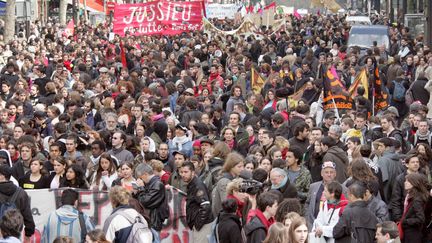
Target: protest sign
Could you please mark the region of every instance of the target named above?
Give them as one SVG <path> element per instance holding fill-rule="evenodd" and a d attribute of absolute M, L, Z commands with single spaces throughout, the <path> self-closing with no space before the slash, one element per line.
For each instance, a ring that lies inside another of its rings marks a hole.
<path fill-rule="evenodd" d="M 243 5 L 233 4 L 210 4 L 206 6 L 206 15 L 208 19 L 215 18 L 219 19 L 223 19 L 227 18 L 229 19 L 233 19 L 235 18 L 235 14 L 239 11 L 242 6 Z"/>
<path fill-rule="evenodd" d="M 116 4 L 114 10 L 114 33 L 123 36 L 127 33 L 134 35 L 153 35 L 157 34 L 168 35 L 172 35 L 193 31 L 200 30 L 202 25 L 203 10 L 203 6 L 202 2 L 174 2 L 161 0 L 163 1 L 158 1 L 136 4 Z"/>

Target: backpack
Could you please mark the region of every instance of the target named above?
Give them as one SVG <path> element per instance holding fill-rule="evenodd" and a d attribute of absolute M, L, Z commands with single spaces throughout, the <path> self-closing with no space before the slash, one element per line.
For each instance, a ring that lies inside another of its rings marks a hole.
<path fill-rule="evenodd" d="M 410 86 L 408 90 L 406 91 L 405 98 L 405 103 L 408 107 L 414 102 L 414 98 L 412 90 L 412 85 L 413 87 L 414 81 Z"/>
<path fill-rule="evenodd" d="M 218 217 L 216 217 L 214 221 L 211 224 L 211 231 L 209 235 L 207 235 L 208 243 L 219 243 L 218 226 L 219 222 L 218 221 Z"/>
<path fill-rule="evenodd" d="M 203 179 L 203 183 L 205 184 L 208 189 L 209 192 L 212 192 L 213 189 L 215 185 L 216 185 L 220 178 L 221 177 L 220 172 L 222 168 L 223 167 L 219 165 L 209 170 L 211 171 L 208 171 Z"/>
<path fill-rule="evenodd" d="M 398 101 L 400 102 L 405 101 L 405 97 L 406 89 L 403 84 L 403 81 L 398 82 L 398 81 L 393 80 L 392 83 L 394 84 L 393 95 L 392 93 L 392 98 L 394 101 Z"/>
<path fill-rule="evenodd" d="M 411 149 L 411 145 L 409 144 L 408 140 L 404 139 L 404 137 L 401 131 L 396 129 L 390 133 L 388 137 L 396 140 L 401 143 L 402 152 L 405 153 L 406 153 Z M 400 141 L 394 137 L 396 136 L 394 135 L 398 135 L 402 138 L 401 141 Z"/>
<path fill-rule="evenodd" d="M 222 177 L 217 183 L 216 185 L 211 192 L 211 204 L 213 215 L 216 216 L 219 214 L 222 208 L 222 201 L 226 199 L 221 197 L 219 189 L 222 188 L 226 188 L 227 184 L 232 180 L 227 179 L 229 178 Z"/>
<path fill-rule="evenodd" d="M 87 229 L 86 226 L 83 212 L 79 211 L 79 220 L 81 231 L 81 242 L 84 243 L 86 242 Z"/>
<path fill-rule="evenodd" d="M 121 210 L 118 214 L 122 216 L 128 220 L 131 224 L 130 226 L 126 227 L 115 232 L 115 238 L 113 243 L 137 243 L 135 242 L 145 243 L 154 242 L 153 233 L 146 223 L 145 219 L 140 214 L 134 218 L 127 214 L 121 214 Z"/>
<path fill-rule="evenodd" d="M 2 218 L 6 211 L 12 209 L 16 209 L 16 205 L 15 203 L 18 196 L 18 195 L 22 189 L 18 187 L 14 193 L 10 198 L 5 200 L 2 202 L 0 202 L 0 219 Z"/>

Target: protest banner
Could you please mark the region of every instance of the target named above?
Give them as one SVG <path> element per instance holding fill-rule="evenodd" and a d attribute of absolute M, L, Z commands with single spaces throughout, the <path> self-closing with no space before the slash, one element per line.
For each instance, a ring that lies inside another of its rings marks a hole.
<path fill-rule="evenodd" d="M 219 19 L 223 19 L 227 18 L 230 19 L 234 19 L 236 14 L 242 6 L 243 5 L 233 4 L 219 4 L 215 3 L 217 4 L 210 4 L 206 6 L 206 15 L 208 19 L 215 18 Z"/>
<path fill-rule="evenodd" d="M 174 35 L 186 32 L 200 30 L 202 26 L 203 8 L 202 2 L 176 2 L 161 0 L 163 1 L 158 1 L 135 4 L 116 4 L 114 10 L 114 25 L 113 32 L 123 37 L 127 32 L 131 35 L 154 35 L 158 34 L 167 35 Z"/>
<path fill-rule="evenodd" d="M 373 97 L 372 102 L 373 110 L 372 115 L 374 115 L 380 111 L 384 110 L 390 105 L 389 98 L 390 96 L 381 79 L 380 76 L 379 68 L 377 66 L 374 71 L 374 74 L 372 87 Z"/>
<path fill-rule="evenodd" d="M 191 236 L 191 232 L 187 226 L 186 217 L 186 194 L 173 187 L 167 186 L 166 193 L 170 214 L 169 218 L 164 224 L 161 234 L 161 239 L 163 243 L 188 243 Z M 47 221 L 49 214 L 59 207 L 62 189 L 53 190 L 47 189 L 42 189 L 38 190 L 26 190 L 29 196 L 31 204 L 31 209 L 36 227 L 35 235 L 31 239 L 31 243 L 39 243 L 40 241 L 44 226 Z M 112 208 L 107 191 L 78 190 L 79 194 L 79 210 L 90 216 L 97 228 L 102 228 L 105 221 L 112 212 Z"/>
<path fill-rule="evenodd" d="M 352 100 L 338 76 L 335 68 L 331 66 L 325 73 L 323 83 L 324 91 L 323 108 L 324 110 L 335 109 L 338 114 L 338 110 L 345 109 L 349 110 L 353 108 Z"/>

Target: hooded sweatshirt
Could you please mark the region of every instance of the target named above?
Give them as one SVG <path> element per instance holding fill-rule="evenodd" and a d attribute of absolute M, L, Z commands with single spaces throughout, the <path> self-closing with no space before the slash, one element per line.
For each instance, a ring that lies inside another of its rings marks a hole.
<path fill-rule="evenodd" d="M 382 175 L 383 189 L 383 193 L 382 197 L 385 202 L 389 202 L 390 200 L 394 185 L 396 181 L 397 176 L 402 173 L 404 169 L 402 164 L 400 160 L 400 155 L 395 153 L 394 149 L 389 149 L 384 152 L 382 156 L 378 160 L 378 165 L 381 170 Z"/>
<path fill-rule="evenodd" d="M 48 217 L 47 223 L 45 224 L 41 241 L 41 243 L 49 243 L 53 242 L 56 237 L 61 236 L 68 236 L 73 238 L 77 242 L 81 242 L 81 229 L 79 219 L 79 211 L 71 205 L 64 205 L 56 210 L 56 211 L 51 213 Z M 95 227 L 86 214 L 83 214 L 84 219 L 86 227 L 88 232 L 94 229 Z"/>
<path fill-rule="evenodd" d="M 35 228 L 35 224 L 32 215 L 29 197 L 24 190 L 20 190 L 15 201 L 15 205 L 22 215 L 24 219 L 25 235 L 29 237 L 34 234 Z M 5 182 L 0 182 L 0 201 L 5 202 L 3 201 L 9 200 L 18 189 L 18 187 L 11 181 L 7 181 Z"/>
<path fill-rule="evenodd" d="M 7 164 L 12 168 L 12 175 L 10 179 L 11 183 L 12 181 L 14 185 L 19 186 L 18 179 L 20 178 L 15 178 L 14 173 L 15 168 L 13 168 L 13 165 L 11 157 L 8 150 L 2 149 L 0 149 L 0 158 L 1 158 L 5 159 Z"/>
<path fill-rule="evenodd" d="M 1 243 L 21 243 L 21 242 L 18 238 L 14 237 L 10 236 L 12 237 L 9 237 L 1 239 L 0 240 Z"/>

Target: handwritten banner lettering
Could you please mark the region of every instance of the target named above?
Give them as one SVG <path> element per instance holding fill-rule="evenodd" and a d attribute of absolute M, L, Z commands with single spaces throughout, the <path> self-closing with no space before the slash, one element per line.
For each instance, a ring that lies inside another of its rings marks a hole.
<path fill-rule="evenodd" d="M 238 10 L 241 9 L 242 5 L 236 4 L 223 4 L 213 3 L 215 4 L 210 4 L 206 6 L 206 14 L 208 19 L 214 18 L 223 19 L 227 18 L 230 19 L 234 19 L 236 13 L 240 11 Z"/>
<path fill-rule="evenodd" d="M 184 32 L 188 32 L 200 30 L 202 26 L 203 8 L 203 4 L 201 1 L 197 2 L 175 2 L 162 0 L 158 1 L 136 4 L 116 4 L 114 10 L 114 33 L 124 37 L 127 32 L 131 35 L 154 35 L 158 34 L 167 35 L 175 35 Z"/>
<path fill-rule="evenodd" d="M 162 243 L 188 243 L 191 236 L 191 232 L 187 226 L 186 217 L 186 195 L 178 189 L 166 186 L 166 195 L 168 199 L 168 204 L 170 215 L 168 219 L 163 226 L 161 233 L 161 239 Z M 32 212 L 36 227 L 35 235 L 31 238 L 31 243 L 40 243 L 40 241 L 44 226 L 47 221 L 49 214 L 55 209 L 61 206 L 60 200 L 63 189 L 51 190 L 45 188 L 40 190 L 25 190 L 30 198 Z M 92 220 L 98 228 L 102 228 L 105 221 L 112 212 L 112 208 L 107 191 L 78 190 L 79 194 L 79 210 L 89 215 Z"/>

